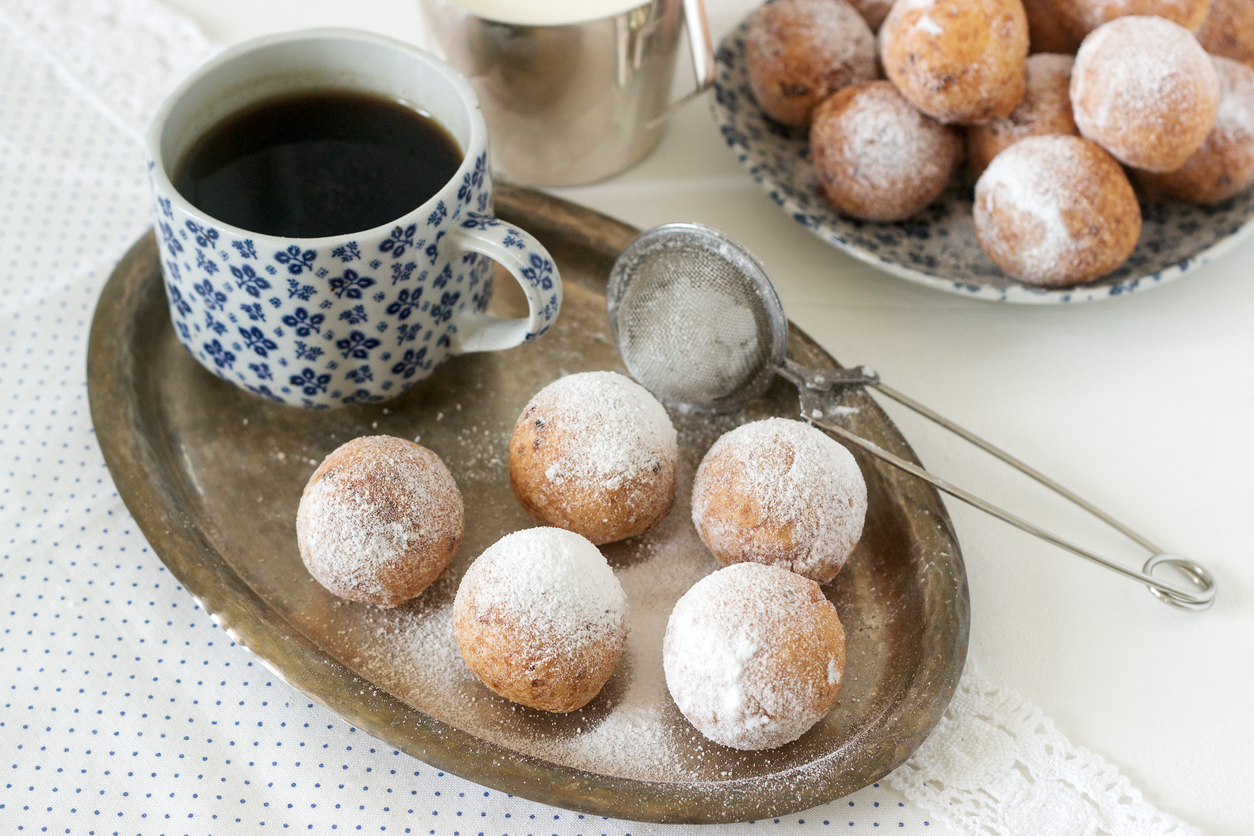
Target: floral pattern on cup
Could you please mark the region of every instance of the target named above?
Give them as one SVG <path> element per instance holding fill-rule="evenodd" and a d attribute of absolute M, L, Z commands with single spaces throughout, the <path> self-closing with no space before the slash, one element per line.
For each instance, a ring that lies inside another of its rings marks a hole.
<path fill-rule="evenodd" d="M 200 71 L 202 79 L 243 65 L 246 73 L 252 53 L 330 39 L 385 52 L 400 52 L 434 84 L 455 95 L 465 108 L 467 154 L 455 175 L 426 202 L 392 224 L 352 234 L 312 239 L 291 239 L 252 233 L 210 220 L 175 192 L 161 161 L 161 148 L 172 106 L 164 105 L 149 134 L 150 172 L 155 198 L 155 227 L 172 323 L 178 339 L 208 371 L 257 395 L 294 406 L 325 408 L 382 401 L 410 389 L 453 353 L 507 348 L 543 335 L 560 312 L 562 293 L 557 267 L 544 247 L 526 232 L 494 217 L 486 131 L 468 83 L 447 65 L 411 47 L 377 36 L 344 29 L 270 36 L 235 48 Z M 493 291 L 493 262 L 500 262 L 519 282 L 528 298 L 529 316 L 516 320 L 498 320 L 484 314 Z M 195 75 L 171 96 L 211 97 L 215 81 L 198 92 Z"/>

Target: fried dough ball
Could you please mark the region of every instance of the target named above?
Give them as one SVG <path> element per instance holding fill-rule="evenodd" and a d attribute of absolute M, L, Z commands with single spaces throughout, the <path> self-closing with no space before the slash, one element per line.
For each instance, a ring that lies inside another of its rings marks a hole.
<path fill-rule="evenodd" d="M 845 635 L 836 610 L 815 582 L 776 567 L 749 563 L 730 566 L 702 579 L 678 600 L 670 616 L 663 641 L 663 666 L 667 687 L 679 710 L 702 735 L 718 744 L 742 750 L 774 749 L 799 738 L 827 714 L 839 692 L 845 663 Z"/>
<path fill-rule="evenodd" d="M 463 577 L 453 603 L 454 638 L 465 663 L 490 690 L 512 701 L 548 712 L 569 712 L 583 707 L 598 694 L 618 664 L 627 635 L 627 602 L 621 585 L 597 547 L 576 533 L 554 528 L 534 528 L 508 534 L 479 555 Z"/>
<path fill-rule="evenodd" d="M 413 442 L 388 436 L 368 436 L 349 441 L 332 452 L 313 473 L 302 494 L 296 520 L 299 552 L 311 575 L 333 594 L 354 601 L 391 608 L 419 595 L 448 567 L 461 542 L 464 524 L 463 499 L 450 472 L 435 453 Z"/>
<path fill-rule="evenodd" d="M 1212 0 L 1055 0 L 1060 22 L 1075 37 L 1081 40 L 1100 26 L 1120 17 L 1133 16 L 1155 16 L 1170 20 L 1191 31 L 1197 30 L 1205 21 Z"/>
<path fill-rule="evenodd" d="M 1069 93 L 1070 76 L 1074 61 L 1073 56 L 1047 53 L 1039 53 L 1028 57 L 1026 69 L 1027 91 L 1023 101 L 1009 116 L 966 129 L 966 139 L 968 167 L 973 177 L 977 178 L 1000 151 L 1014 143 L 1029 136 L 1053 134 L 1079 135 L 1073 117 Z"/>
<path fill-rule="evenodd" d="M 745 40 L 745 64 L 750 86 L 757 103 L 770 117 L 786 125 L 802 127 L 809 125 L 814 108 L 830 94 L 847 85 L 873 79 L 877 76 L 875 36 L 865 21 L 846 0 L 774 0 L 759 7 L 751 17 Z"/>
<path fill-rule="evenodd" d="M 963 156 L 963 144 L 959 132 L 919 112 L 904 99 L 891 82 L 880 80 L 845 88 L 827 99 L 816 112 L 809 139 L 812 158 L 825 195 L 837 210 L 857 219 L 880 221 L 902 220 L 916 214 L 940 195 Z"/>
<path fill-rule="evenodd" d="M 676 485 L 677 433 L 664 408 L 646 389 L 623 375 L 612 372 L 585 372 L 560 378 L 538 392 L 519 415 L 510 440 L 509 470 L 511 486 L 520 504 L 536 522 L 577 532 L 598 545 L 640 534 L 664 517 L 673 503 Z"/>
<path fill-rule="evenodd" d="M 1235 60 L 1254 67 L 1254 4 L 1247 0 L 1212 0 L 1209 13 L 1196 34 L 1200 43 L 1208 53 Z"/>
<path fill-rule="evenodd" d="M 1151 194 L 1163 194 L 1182 201 L 1206 205 L 1220 202 L 1241 193 L 1254 182 L 1254 69 L 1242 63 L 1218 56 L 1212 56 L 1221 86 L 1221 101 L 1213 128 L 1200 148 L 1178 170 L 1162 173 L 1137 172 L 1139 183 Z"/>
<path fill-rule="evenodd" d="M 897 0 L 880 30 L 881 58 L 887 76 L 913 105 L 943 123 L 975 124 L 1006 116 L 1021 102 L 1025 91 L 1024 69 L 1028 48 L 1028 26 L 1021 0 Z"/>
<path fill-rule="evenodd" d="M 1165 18 L 1149 16 L 1120 17 L 1094 30 L 1080 46 L 1072 72 L 1070 93 L 1075 121 L 1082 136 L 1098 143 L 1124 164 L 1149 171 L 1170 171 L 1182 165 L 1200 146 L 1212 128 L 1219 103 L 1219 82 L 1210 58 L 1190 32 Z"/>
<path fill-rule="evenodd" d="M 1082 38 L 1073 35 L 1060 18 L 1057 5 L 1060 0 L 1022 0 L 1028 22 L 1031 53 L 1052 53 L 1074 55 Z"/>
<path fill-rule="evenodd" d="M 994 159 L 976 183 L 974 217 L 978 243 L 991 260 L 1005 272 L 1028 283 L 1049 288 L 1078 285 L 1103 276 L 1122 264 L 1136 247 L 1142 220 L 1137 198 L 1121 166 L 1097 144 L 1075 136 L 1053 135 L 1026 138 L 1008 147 Z"/>
<path fill-rule="evenodd" d="M 773 417 L 745 424 L 721 436 L 709 449 L 699 467 L 693 484 L 692 517 L 700 537 L 719 562 L 726 566 L 746 561 L 782 567 L 824 584 L 839 572 L 861 536 L 867 509 L 867 487 L 856 461 L 842 445 L 806 422 Z"/>

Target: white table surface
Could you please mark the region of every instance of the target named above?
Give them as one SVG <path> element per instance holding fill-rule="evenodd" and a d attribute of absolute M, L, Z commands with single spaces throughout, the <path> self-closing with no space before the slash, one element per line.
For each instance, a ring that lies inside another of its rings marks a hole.
<path fill-rule="evenodd" d="M 660 147 L 640 165 L 604 183 L 555 192 L 642 228 L 673 221 L 696 221 L 720 228 L 749 247 L 767 265 L 791 319 L 844 363 L 870 363 L 892 385 L 1010 450 L 1168 547 L 1208 565 L 1219 581 L 1214 609 L 1197 615 L 1168 608 L 1134 583 L 1052 548 L 951 500 L 947 503 L 964 549 L 972 602 L 971 656 L 990 680 L 1013 687 L 1043 709 L 1070 739 L 1113 762 L 1157 807 L 1213 834 L 1246 834 L 1254 828 L 1254 718 L 1248 695 L 1254 687 L 1254 559 L 1245 529 L 1254 495 L 1254 275 L 1254 237 L 1216 262 L 1170 284 L 1116 299 L 1073 306 L 1013 306 L 957 297 L 895 279 L 830 248 L 782 214 L 726 148 L 702 99 L 676 116 Z M 925 463 L 946 477 L 1139 569 L 1145 555 L 1036 487 L 892 404 L 887 405 Z M 219 42 L 230 43 L 268 32 L 317 25 L 351 25 L 422 43 L 424 36 L 416 1 L 368 0 L 166 0 Z M 716 40 L 755 6 L 753 0 L 706 0 Z"/>

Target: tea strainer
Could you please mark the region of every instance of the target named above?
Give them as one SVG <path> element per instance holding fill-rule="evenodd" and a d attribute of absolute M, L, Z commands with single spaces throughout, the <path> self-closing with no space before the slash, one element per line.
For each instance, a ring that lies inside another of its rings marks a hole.
<path fill-rule="evenodd" d="M 781 302 L 763 266 L 749 251 L 719 231 L 698 224 L 684 223 L 659 226 L 640 234 L 615 261 L 606 291 L 610 330 L 630 375 L 663 401 L 680 409 L 711 413 L 732 412 L 763 393 L 777 374 L 798 386 L 802 418 L 951 495 L 1032 535 L 1143 584 L 1159 599 L 1181 609 L 1200 611 L 1212 606 L 1216 589 L 1214 578 L 1203 566 L 1183 556 L 1169 553 L 1040 472 L 883 383 L 869 367 L 818 371 L 809 369 L 786 357 L 788 325 Z M 897 401 L 1013 467 L 1093 515 L 1152 553 L 1139 572 L 1085 549 L 952 484 L 858 436 L 836 422 L 835 395 L 840 388 L 854 385 L 868 386 Z M 1172 566 L 1192 587 L 1184 588 L 1162 581 L 1151 574 L 1160 565 Z"/>

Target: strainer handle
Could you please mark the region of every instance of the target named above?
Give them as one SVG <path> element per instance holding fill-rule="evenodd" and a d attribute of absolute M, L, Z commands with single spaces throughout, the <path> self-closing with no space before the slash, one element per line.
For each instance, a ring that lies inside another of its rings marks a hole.
<path fill-rule="evenodd" d="M 1144 584 L 1160 600 L 1179 608 L 1195 611 L 1205 610 L 1213 604 L 1216 591 L 1215 581 L 1205 567 L 1184 557 L 1166 553 L 1150 541 L 1035 469 L 914 400 L 882 383 L 874 371 L 864 366 L 846 370 L 815 372 L 788 361 L 779 373 L 797 385 L 801 400 L 802 417 L 876 457 L 1001 520 L 1056 546 Z M 827 399 L 835 387 L 852 383 L 868 385 L 933 421 L 1044 485 L 1117 530 L 1152 553 L 1141 572 L 1134 570 L 1099 555 L 1003 509 L 860 437 L 833 420 Z M 1150 574 L 1155 567 L 1166 564 L 1173 567 L 1193 585 L 1188 589 L 1165 583 Z"/>

